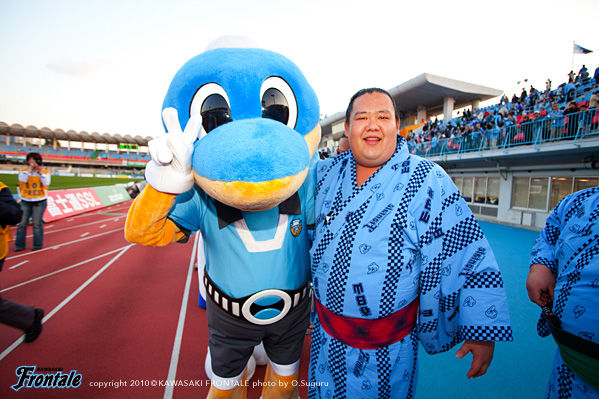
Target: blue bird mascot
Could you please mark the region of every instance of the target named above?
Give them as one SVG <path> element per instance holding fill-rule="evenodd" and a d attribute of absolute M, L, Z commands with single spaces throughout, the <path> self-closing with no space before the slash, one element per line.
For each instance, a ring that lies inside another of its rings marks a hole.
<path fill-rule="evenodd" d="M 152 160 L 146 165 L 145 176 L 148 184 L 131 205 L 126 221 L 125 236 L 128 241 L 149 246 L 163 246 L 174 242 L 185 243 L 195 232 L 202 232 L 206 264 L 203 279 L 207 294 L 206 306 L 211 360 L 211 387 L 207 398 L 246 398 L 246 367 L 256 345 L 263 343 L 268 360 L 261 398 L 298 398 L 297 375 L 304 337 L 309 324 L 309 245 L 308 226 L 314 224 L 314 168 L 318 155 L 314 156 L 321 136 L 317 96 L 297 66 L 280 54 L 262 49 L 237 37 L 224 37 L 213 42 L 205 52 L 190 59 L 174 76 L 164 100 L 162 116 L 166 132 L 148 143 Z"/>

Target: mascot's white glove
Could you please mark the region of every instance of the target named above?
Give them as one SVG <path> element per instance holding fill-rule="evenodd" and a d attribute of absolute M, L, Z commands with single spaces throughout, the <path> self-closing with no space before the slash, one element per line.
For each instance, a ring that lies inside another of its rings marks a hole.
<path fill-rule="evenodd" d="M 158 191 L 173 194 L 181 194 L 193 188 L 194 180 L 191 162 L 192 162 L 193 146 L 201 125 L 202 119 L 200 115 L 191 116 L 183 132 L 181 130 L 177 110 L 173 108 L 165 108 L 161 114 L 168 133 L 164 133 L 148 142 L 151 158 L 145 169 L 145 177 L 149 184 Z"/>

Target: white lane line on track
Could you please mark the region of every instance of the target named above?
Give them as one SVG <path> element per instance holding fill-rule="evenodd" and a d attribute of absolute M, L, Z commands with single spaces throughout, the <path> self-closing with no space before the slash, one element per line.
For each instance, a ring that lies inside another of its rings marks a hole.
<path fill-rule="evenodd" d="M 0 293 L 2 293 L 34 282 L 51 276 L 77 267 L 96 260 L 122 250 L 122 249 L 126 247 L 123 247 L 103 254 L 83 261 L 56 271 L 47 274 L 19 284 L 5 288 L 5 289 L 0 290 Z M 25 261 L 24 263 L 29 261 Z"/>
<path fill-rule="evenodd" d="M 76 228 L 79 228 L 96 224 L 101 223 L 106 223 L 106 219 L 101 220 L 92 222 L 79 224 L 60 229 L 49 231 L 48 232 L 44 231 L 44 234 L 57 233 L 59 232 L 72 230 Z M 125 215 L 121 217 L 117 217 L 116 219 L 112 220 L 112 218 L 108 220 L 111 220 L 117 222 L 121 219 L 126 217 L 126 215 Z"/>
<path fill-rule="evenodd" d="M 97 272 L 71 294 L 49 313 L 43 318 L 42 323 L 46 323 L 49 319 L 59 311 L 73 299 L 77 295 L 106 270 L 110 266 L 117 260 L 130 248 L 136 244 L 131 244 L 119 250 L 121 251 Z M 0 361 L 10 354 L 20 343 L 24 341 L 23 335 L 10 346 L 0 354 Z"/>
<path fill-rule="evenodd" d="M 175 381 L 176 375 L 184 327 L 185 322 L 187 305 L 194 267 L 199 234 L 196 234 L 187 276 L 184 293 L 178 323 L 169 370 L 167 378 L 167 381 Z M 173 398 L 174 384 L 167 384 L 163 398 L 167 399 Z"/>
<path fill-rule="evenodd" d="M 13 266 L 9 267 L 9 269 L 14 269 L 20 266 L 29 262 L 30 261 L 26 260 Z"/>
<path fill-rule="evenodd" d="M 84 237 L 89 235 L 91 233 L 87 232 L 82 234 L 81 233 L 80 237 Z"/>
<path fill-rule="evenodd" d="M 79 239 L 48 247 L 42 248 L 34 253 L 37 253 L 52 249 L 57 249 L 64 246 L 76 243 L 101 236 L 118 231 L 124 230 L 124 227 L 112 230 L 97 234 L 97 235 L 90 236 Z M 33 254 L 30 252 L 22 254 L 16 255 L 5 258 L 9 260 Z"/>

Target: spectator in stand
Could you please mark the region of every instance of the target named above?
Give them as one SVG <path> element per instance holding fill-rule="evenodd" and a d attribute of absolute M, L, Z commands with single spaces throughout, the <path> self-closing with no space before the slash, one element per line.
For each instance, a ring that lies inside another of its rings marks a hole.
<path fill-rule="evenodd" d="M 588 107 L 586 104 L 582 104 L 579 108 L 579 113 L 578 115 L 581 132 L 583 134 L 585 134 L 589 132 L 591 124 L 592 118 L 592 114 L 589 112 Z"/>
<path fill-rule="evenodd" d="M 572 138 L 575 136 L 578 125 L 579 115 L 579 109 L 575 101 L 571 101 L 566 108 L 563 113 L 564 117 L 564 122 L 567 127 L 567 137 Z"/>
<path fill-rule="evenodd" d="M 589 102 L 590 114 L 590 118 L 592 123 L 590 129 L 594 131 L 597 127 L 599 123 L 599 90 L 596 90 L 591 96 Z"/>
<path fill-rule="evenodd" d="M 521 129 L 521 133 L 522 133 L 520 137 L 521 138 L 520 142 L 523 142 L 528 143 L 532 141 L 532 125 L 530 120 L 528 114 L 524 114 L 522 118 L 521 125 L 520 123 Z"/>
<path fill-rule="evenodd" d="M 585 84 L 587 83 L 589 78 L 589 74 L 588 70 L 584 64 L 580 70 L 578 75 L 580 79 L 579 78 L 579 83 L 584 85 Z"/>
<path fill-rule="evenodd" d="M 597 90 L 590 96 L 589 103 L 589 109 L 599 108 L 599 90 Z"/>
<path fill-rule="evenodd" d="M 565 85 L 564 90 L 565 97 L 566 101 L 574 101 L 574 100 L 576 96 L 576 87 L 573 83 L 569 83 Z"/>
<path fill-rule="evenodd" d="M 521 115 L 524 109 L 524 105 L 521 98 L 518 98 L 515 104 L 514 105 L 515 109 L 514 110 L 515 115 Z"/>
<path fill-rule="evenodd" d="M 511 113 L 508 113 L 508 117 L 504 119 L 505 133 L 504 138 L 507 142 L 508 144 L 512 143 L 515 135 L 515 133 L 517 122 L 513 112 L 509 112 Z"/>
<path fill-rule="evenodd" d="M 548 114 L 548 118 L 551 119 L 551 130 L 549 140 L 553 140 L 561 138 L 563 131 L 564 121 L 563 115 L 559 107 L 559 102 L 552 102 L 552 110 Z"/>
<path fill-rule="evenodd" d="M 556 95 L 557 99 L 556 100 L 560 102 L 563 102 L 565 98 L 565 91 L 564 89 L 566 84 L 565 83 L 561 83 L 558 87 L 556 91 Z"/>
<path fill-rule="evenodd" d="M 551 86 L 552 82 L 550 79 L 547 79 L 546 84 L 546 91 L 550 91 L 551 90 Z"/>
<path fill-rule="evenodd" d="M 539 110 L 535 110 L 533 113 L 533 116 L 532 121 L 539 121 L 545 118 L 542 116 Z"/>
<path fill-rule="evenodd" d="M 599 82 L 599 65 L 595 70 L 593 78 L 595 79 L 595 84 L 597 85 Z"/>
<path fill-rule="evenodd" d="M 479 149 L 484 139 L 484 134 L 480 121 L 477 121 L 474 125 L 471 135 L 472 135 L 472 141 L 473 149 Z"/>
<path fill-rule="evenodd" d="M 568 83 L 574 83 L 576 75 L 573 71 L 570 71 L 568 74 Z"/>
<path fill-rule="evenodd" d="M 489 130 L 488 128 L 489 146 L 490 148 L 494 148 L 497 146 L 500 130 L 496 122 L 491 120 Z"/>

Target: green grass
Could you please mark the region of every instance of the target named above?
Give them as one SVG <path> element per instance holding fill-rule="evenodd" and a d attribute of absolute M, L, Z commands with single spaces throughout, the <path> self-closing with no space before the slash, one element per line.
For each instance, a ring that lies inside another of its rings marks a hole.
<path fill-rule="evenodd" d="M 133 181 L 138 182 L 143 179 L 119 178 L 82 177 L 66 176 L 57 176 L 53 175 L 51 178 L 51 184 L 49 188 L 51 190 L 58 190 L 93 187 L 114 185 L 127 183 Z M 9 187 L 14 194 L 18 185 L 17 174 L 0 174 L 0 180 Z"/>

